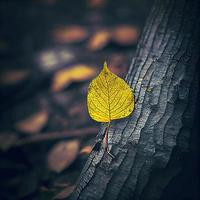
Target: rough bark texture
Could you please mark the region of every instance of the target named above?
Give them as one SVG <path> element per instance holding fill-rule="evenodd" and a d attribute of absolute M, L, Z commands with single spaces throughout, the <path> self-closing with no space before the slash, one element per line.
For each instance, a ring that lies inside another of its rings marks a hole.
<path fill-rule="evenodd" d="M 112 121 L 109 136 L 111 151 L 115 158 L 110 157 L 103 149 L 98 141 L 102 141 L 103 134 L 105 130 L 105 125 L 102 125 L 99 133 L 97 137 L 97 143 L 88 160 L 83 170 L 71 199 L 88 200 L 105 200 L 146 199 L 150 200 L 163 199 L 192 199 L 199 194 L 189 191 L 184 193 L 184 185 L 182 188 L 177 185 L 186 180 L 189 167 L 185 166 L 185 159 L 190 156 L 191 145 L 190 140 L 192 133 L 194 133 L 193 127 L 197 102 L 199 75 L 198 71 L 199 57 L 200 17 L 199 0 L 163 0 L 155 2 L 145 27 L 138 46 L 135 58 L 132 63 L 126 78 L 127 81 L 134 90 L 136 101 L 136 107 L 132 115 L 128 118 L 121 120 Z M 190 184 L 195 177 L 189 179 Z M 192 142 L 196 140 L 194 136 Z M 180 196 L 186 194 L 189 196 Z M 191 168 L 192 171 L 196 170 Z"/>

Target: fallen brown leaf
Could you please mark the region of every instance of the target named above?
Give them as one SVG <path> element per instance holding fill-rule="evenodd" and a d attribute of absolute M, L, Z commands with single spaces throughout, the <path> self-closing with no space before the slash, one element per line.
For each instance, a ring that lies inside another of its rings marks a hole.
<path fill-rule="evenodd" d="M 63 142 L 63 141 L 56 144 L 53 147 L 50 151 L 48 155 L 48 165 L 49 169 L 55 172 L 59 173 L 71 165 L 71 164 L 76 158 L 77 157 L 80 145 L 80 144 L 79 140 L 70 140 L 72 141 Z"/>
<path fill-rule="evenodd" d="M 15 126 L 17 129 L 23 132 L 32 134 L 34 133 L 38 133 L 43 127 L 46 123 L 48 119 L 48 115 L 47 111 L 43 110 L 33 114 L 30 116 L 16 123 Z"/>
<path fill-rule="evenodd" d="M 57 92 L 68 86 L 71 82 L 76 81 L 83 81 L 88 79 L 92 77 L 96 74 L 96 69 L 83 64 L 79 64 L 77 65 L 70 67 L 72 68 L 62 69 L 60 70 L 54 75 L 52 85 L 51 87 L 53 91 Z"/>
<path fill-rule="evenodd" d="M 71 43 L 80 42 L 84 40 L 88 37 L 89 33 L 84 27 L 80 26 L 75 26 L 75 25 L 73 26 L 65 27 L 61 27 L 53 31 L 53 36 L 56 42 L 63 43 Z"/>
<path fill-rule="evenodd" d="M 129 45 L 134 44 L 138 41 L 139 35 L 139 30 L 138 28 L 134 26 L 124 25 L 120 25 L 116 27 L 112 32 L 112 40 L 121 45 Z"/>
<path fill-rule="evenodd" d="M 88 40 L 88 45 L 87 45 L 89 50 L 94 51 L 100 50 L 107 46 L 110 41 L 111 37 L 111 36 L 110 32 L 107 30 L 101 30 L 97 32 L 90 38 L 89 42 Z"/>
<path fill-rule="evenodd" d="M 92 150 L 92 146 L 88 146 L 90 145 L 83 147 L 80 152 L 80 154 L 90 154 L 90 153 Z"/>
<path fill-rule="evenodd" d="M 75 188 L 75 186 L 69 186 L 67 187 L 56 195 L 53 199 L 64 199 L 70 196 L 70 195 L 73 191 Z"/>
<path fill-rule="evenodd" d="M 20 82 L 25 80 L 28 76 L 30 73 L 30 71 L 29 70 L 21 69 L 11 69 L 13 70 L 8 70 L 1 72 L 0 77 L 0 84 L 5 85 L 12 85 Z"/>

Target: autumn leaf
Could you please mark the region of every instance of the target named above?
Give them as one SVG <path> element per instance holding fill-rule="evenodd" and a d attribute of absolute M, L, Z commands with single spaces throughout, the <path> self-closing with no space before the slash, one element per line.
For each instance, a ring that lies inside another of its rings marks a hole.
<path fill-rule="evenodd" d="M 89 154 L 92 150 L 92 146 L 86 145 L 88 146 L 83 147 L 80 151 L 80 153 L 81 155 L 85 154 Z"/>
<path fill-rule="evenodd" d="M 41 130 L 46 123 L 48 119 L 48 115 L 47 111 L 43 110 L 41 111 L 40 111 L 31 115 L 24 119 L 16 123 L 15 126 L 17 129 L 23 132 L 32 134 L 37 133 Z"/>
<path fill-rule="evenodd" d="M 129 45 L 134 44 L 138 41 L 139 35 L 139 29 L 133 26 L 127 25 L 122 25 L 118 26 L 114 29 L 112 33 L 112 37 L 113 41 L 114 41 L 119 44 L 122 45 Z"/>
<path fill-rule="evenodd" d="M 73 140 L 69 141 L 63 141 L 56 144 L 50 151 L 48 157 L 48 163 L 49 169 L 53 171 L 58 173 L 64 170 L 65 169 L 74 161 L 78 154 L 79 150 L 80 142 L 77 140 Z"/>
<path fill-rule="evenodd" d="M 113 120 L 123 118 L 129 116 L 132 112 L 134 108 L 134 98 L 133 93 L 129 85 L 122 79 L 117 76 L 111 72 L 109 70 L 106 63 L 104 63 L 104 65 L 103 69 L 100 73 L 90 84 L 88 90 L 87 102 L 88 108 L 89 113 L 92 119 L 99 122 L 110 122 Z"/>
<path fill-rule="evenodd" d="M 90 39 L 88 43 L 88 49 L 92 50 L 90 51 L 95 51 L 100 50 L 107 46 L 110 41 L 111 35 L 109 31 L 107 30 L 102 30 L 100 31 L 95 33 Z"/>
<path fill-rule="evenodd" d="M 13 69 L 11 70 L 7 70 L 2 72 L 0 76 L 0 84 L 5 85 L 12 85 L 23 81 L 30 75 L 30 71 L 25 69 Z"/>
<path fill-rule="evenodd" d="M 88 32 L 84 27 L 80 26 L 79 26 L 73 25 L 75 26 L 63 27 L 59 28 L 53 31 L 53 35 L 56 41 L 60 43 L 71 43 L 80 42 L 86 39 L 87 38 L 89 33 Z"/>
<path fill-rule="evenodd" d="M 96 74 L 96 69 L 83 64 L 79 64 L 70 68 L 59 70 L 55 75 L 53 79 L 52 88 L 52 90 L 56 92 L 61 90 L 66 87 L 73 81 L 83 81 L 88 79 L 92 77 Z"/>

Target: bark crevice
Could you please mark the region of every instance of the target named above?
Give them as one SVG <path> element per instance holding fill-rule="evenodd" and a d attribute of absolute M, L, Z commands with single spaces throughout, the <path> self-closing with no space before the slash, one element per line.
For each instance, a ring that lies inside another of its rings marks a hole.
<path fill-rule="evenodd" d="M 170 189 L 170 184 L 180 173 L 183 164 L 181 158 L 189 151 L 190 145 L 190 139 L 193 132 L 193 125 L 195 112 L 197 104 L 197 97 L 199 90 L 199 73 L 198 66 L 200 51 L 199 46 L 200 36 L 200 6 L 198 0 L 169 0 L 167 1 L 159 0 L 154 3 L 142 35 L 134 58 L 127 74 L 126 80 L 134 90 L 136 101 L 136 107 L 132 115 L 128 118 L 112 122 L 109 134 L 109 141 L 111 148 L 111 152 L 116 158 L 112 158 L 104 152 L 103 147 L 100 145 L 106 125 L 102 125 L 97 138 L 97 143 L 99 148 L 93 150 L 82 172 L 76 188 L 71 197 L 72 200 L 78 199 L 83 200 L 107 200 L 143 199 L 145 200 L 168 199 L 177 199 L 176 195 L 162 196 Z"/>

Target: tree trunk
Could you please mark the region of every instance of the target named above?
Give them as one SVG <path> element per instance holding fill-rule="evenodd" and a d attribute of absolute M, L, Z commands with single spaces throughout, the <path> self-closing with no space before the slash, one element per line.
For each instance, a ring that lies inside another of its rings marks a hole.
<path fill-rule="evenodd" d="M 115 157 L 113 158 L 105 152 L 101 142 L 106 126 L 103 124 L 97 138 L 97 142 L 82 172 L 76 188 L 71 197 L 72 200 L 108 200 L 143 199 L 147 200 L 168 199 L 198 199 L 195 171 L 195 166 L 196 138 L 194 134 L 198 130 L 193 127 L 198 96 L 199 74 L 198 66 L 199 62 L 200 13 L 198 0 L 161 0 L 155 2 L 148 19 L 142 35 L 134 58 L 127 75 L 126 80 L 134 90 L 136 102 L 136 106 L 134 111 L 130 117 L 120 120 L 112 121 L 109 133 L 109 140 L 111 152 Z M 189 176 L 190 180 L 186 180 Z"/>

